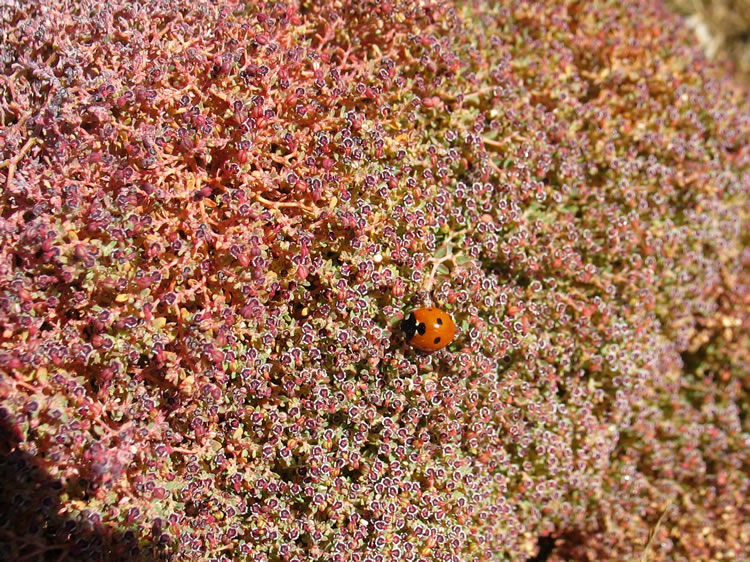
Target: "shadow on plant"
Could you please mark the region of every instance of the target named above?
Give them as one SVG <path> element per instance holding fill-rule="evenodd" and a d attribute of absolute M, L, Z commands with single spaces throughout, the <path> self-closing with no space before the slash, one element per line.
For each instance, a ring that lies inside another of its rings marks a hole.
<path fill-rule="evenodd" d="M 58 514 L 62 505 L 61 496 L 68 494 L 62 482 L 49 476 L 44 469 L 39 459 L 22 451 L 19 447 L 22 439 L 8 418 L 7 410 L 0 408 L 0 559 L 18 561 L 82 561 L 86 560 L 109 561 L 131 561 L 144 559 L 136 537 L 132 531 L 120 532 L 98 523 L 98 514 L 92 512 L 90 517 L 67 518 Z M 72 484 L 77 488 L 86 488 L 86 483 L 80 480 Z"/>

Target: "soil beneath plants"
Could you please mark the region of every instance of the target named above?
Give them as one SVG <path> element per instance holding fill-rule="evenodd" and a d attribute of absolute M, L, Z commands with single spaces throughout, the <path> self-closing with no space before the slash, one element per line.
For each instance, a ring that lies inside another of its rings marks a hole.
<path fill-rule="evenodd" d="M 709 58 L 718 62 L 727 64 L 740 81 L 750 87 L 750 0 L 665 0 L 666 4 L 687 18 L 687 22 L 693 29 L 702 48 Z"/>

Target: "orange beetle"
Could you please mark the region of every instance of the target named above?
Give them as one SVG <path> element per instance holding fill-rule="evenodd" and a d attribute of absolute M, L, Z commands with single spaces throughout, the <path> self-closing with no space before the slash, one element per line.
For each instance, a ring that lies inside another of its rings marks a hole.
<path fill-rule="evenodd" d="M 430 352 L 438 350 L 446 346 L 453 340 L 456 330 L 455 323 L 447 313 L 435 307 L 424 307 L 413 311 L 402 321 L 401 328 L 405 335 L 406 342 L 413 347 L 421 351 Z"/>

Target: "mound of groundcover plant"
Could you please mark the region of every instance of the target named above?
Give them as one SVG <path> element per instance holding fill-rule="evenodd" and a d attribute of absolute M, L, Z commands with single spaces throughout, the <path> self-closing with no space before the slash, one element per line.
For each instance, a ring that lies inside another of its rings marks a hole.
<path fill-rule="evenodd" d="M 750 235 L 750 119 L 744 94 L 705 64 L 687 31 L 654 1 L 304 1 L 26 1 L 1 8 L 0 66 L 0 558 L 11 560 L 467 561 L 472 560 L 740 560 L 750 540 L 750 420 Z M 459 330 L 454 342 L 432 354 L 408 346 L 399 325 L 412 309 L 431 304 L 450 314 Z"/>

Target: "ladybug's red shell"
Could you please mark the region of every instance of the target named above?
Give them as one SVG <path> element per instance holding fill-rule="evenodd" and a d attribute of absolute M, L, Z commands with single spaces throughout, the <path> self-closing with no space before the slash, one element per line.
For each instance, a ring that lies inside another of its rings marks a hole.
<path fill-rule="evenodd" d="M 425 307 L 412 311 L 403 321 L 401 326 L 407 342 L 416 349 L 428 352 L 437 350 L 446 346 L 454 339 L 456 327 L 452 319 L 446 312 L 434 307 Z"/>

